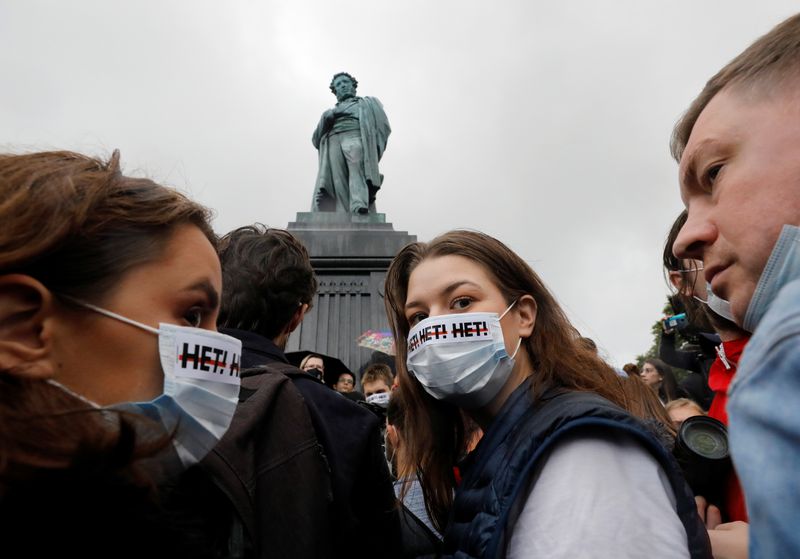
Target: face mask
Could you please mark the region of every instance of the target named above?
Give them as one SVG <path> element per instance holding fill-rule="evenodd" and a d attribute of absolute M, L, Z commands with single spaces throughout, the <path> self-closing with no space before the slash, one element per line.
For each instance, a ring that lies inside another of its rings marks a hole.
<path fill-rule="evenodd" d="M 782 288 L 788 283 L 800 278 L 800 228 L 785 224 L 763 271 L 747 309 L 742 326 L 748 331 L 753 332 Z"/>
<path fill-rule="evenodd" d="M 163 394 L 148 402 L 132 402 L 117 404 L 109 407 L 144 415 L 163 426 L 167 433 L 173 433 L 171 457 L 177 456 L 185 469 L 203 459 L 217 443 L 227 430 L 237 406 L 240 382 L 241 342 L 231 336 L 198 328 L 161 323 L 157 329 L 76 299 L 68 298 L 73 302 L 88 309 L 147 331 L 157 335 L 161 365 L 164 375 Z"/>
<path fill-rule="evenodd" d="M 706 283 L 707 299 L 706 303 L 710 310 L 711 310 L 718 315 L 730 321 L 734 322 L 734 318 L 730 309 L 730 303 L 726 300 L 719 297 L 714 294 L 710 283 Z"/>
<path fill-rule="evenodd" d="M 479 408 L 489 403 L 506 383 L 514 366 L 513 358 L 521 345 L 521 338 L 512 357 L 507 354 L 500 321 L 514 305 L 516 300 L 502 314 L 482 312 L 445 315 L 427 318 L 418 323 L 409 333 L 407 367 L 427 392 L 435 398 L 449 402 L 466 409 Z"/>
<path fill-rule="evenodd" d="M 387 408 L 389 403 L 390 395 L 387 391 L 383 393 L 376 393 L 366 397 L 366 402 L 368 403 L 377 405 L 383 408 Z"/>
<path fill-rule="evenodd" d="M 695 295 L 692 296 L 695 300 L 705 305 L 713 312 L 717 315 L 730 321 L 735 322 L 730 309 L 730 303 L 726 300 L 719 297 L 714 294 L 710 283 L 706 282 L 706 287 L 707 299 L 704 300 Z"/>
<path fill-rule="evenodd" d="M 323 378 L 323 371 L 317 368 L 310 368 L 312 369 L 307 369 L 305 372 L 316 378 L 316 379 L 321 381 Z"/>

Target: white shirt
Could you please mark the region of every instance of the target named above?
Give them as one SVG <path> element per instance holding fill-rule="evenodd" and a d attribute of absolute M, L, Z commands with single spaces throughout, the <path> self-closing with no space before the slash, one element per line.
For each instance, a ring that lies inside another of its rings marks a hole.
<path fill-rule="evenodd" d="M 610 558 L 621 559 L 662 558 L 689 558 L 687 534 L 676 512 L 676 499 L 667 476 L 655 458 L 631 437 L 626 435 L 612 437 L 607 434 L 584 434 L 564 438 L 551 452 L 538 472 L 534 472 L 535 484 L 512 531 L 507 553 L 509 559 L 536 558 Z"/>

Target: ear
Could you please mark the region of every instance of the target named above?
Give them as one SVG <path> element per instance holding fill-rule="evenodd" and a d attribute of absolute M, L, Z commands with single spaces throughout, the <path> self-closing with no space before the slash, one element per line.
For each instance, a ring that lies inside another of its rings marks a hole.
<path fill-rule="evenodd" d="M 52 322 L 55 306 L 53 295 L 41 282 L 29 276 L 21 274 L 0 275 L 0 370 L 4 373 L 29 378 L 51 378 L 55 372 L 55 366 L 52 359 L 52 343 L 51 336 Z"/>
<path fill-rule="evenodd" d="M 295 312 L 290 321 L 288 326 L 287 335 L 290 334 L 299 326 L 303 319 L 305 314 L 309 308 L 309 304 L 301 304 Z"/>
<path fill-rule="evenodd" d="M 515 307 L 516 311 L 519 316 L 519 323 L 518 328 L 519 336 L 524 339 L 530 337 L 534 329 L 537 315 L 537 304 L 534 298 L 530 295 L 522 295 L 517 301 Z"/>
<path fill-rule="evenodd" d="M 682 276 L 681 272 L 675 271 L 670 271 L 668 274 L 669 281 L 676 290 L 678 292 L 687 295 L 686 290 L 682 284 Z"/>

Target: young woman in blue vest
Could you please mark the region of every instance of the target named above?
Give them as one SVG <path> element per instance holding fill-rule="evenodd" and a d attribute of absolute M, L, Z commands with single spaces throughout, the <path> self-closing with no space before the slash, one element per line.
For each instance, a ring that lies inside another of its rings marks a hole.
<path fill-rule="evenodd" d="M 579 335 L 542 281 L 522 259 L 496 239 L 477 232 L 452 231 L 426 243 L 410 243 L 395 257 L 386 277 L 386 307 L 397 343 L 399 383 L 408 404 L 406 423 L 407 458 L 416 466 L 429 511 L 437 528 L 445 533 L 445 555 L 461 557 L 661 557 L 710 557 L 708 537 L 696 511 L 694 500 L 672 457 L 651 431 L 624 409 L 627 403 L 618 375 L 595 354 L 578 343 Z M 477 422 L 485 433 L 479 445 L 464 459 L 463 413 Z M 456 487 L 455 466 L 462 478 Z"/>

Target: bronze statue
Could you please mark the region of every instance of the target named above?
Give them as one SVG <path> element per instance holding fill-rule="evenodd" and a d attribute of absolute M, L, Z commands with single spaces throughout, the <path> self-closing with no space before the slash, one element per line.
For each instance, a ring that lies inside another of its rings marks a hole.
<path fill-rule="evenodd" d="M 381 103 L 376 97 L 356 97 L 357 79 L 345 72 L 334 75 L 330 88 L 337 98 L 336 106 L 324 112 L 312 137 L 312 142 L 319 153 L 319 166 L 312 204 L 312 211 L 330 211 L 366 214 L 374 210 L 375 195 L 382 183 L 384 177 L 379 173 L 378 164 L 384 152 L 391 129 Z"/>

